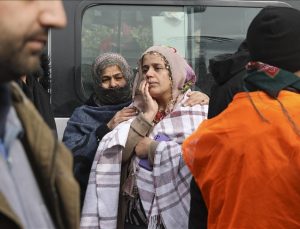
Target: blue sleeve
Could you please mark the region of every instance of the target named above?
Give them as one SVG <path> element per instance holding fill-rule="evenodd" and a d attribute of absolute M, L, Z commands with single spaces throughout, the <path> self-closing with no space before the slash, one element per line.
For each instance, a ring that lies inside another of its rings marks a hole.
<path fill-rule="evenodd" d="M 99 140 L 101 140 L 104 135 L 110 131 L 105 123 L 95 123 L 93 124 L 89 123 L 86 117 L 82 116 L 80 111 L 75 111 L 72 116 L 68 122 L 64 133 L 63 140 L 65 144 L 72 152 L 74 159 L 74 163 L 73 167 L 74 171 L 74 175 L 76 179 L 79 183 L 81 190 L 81 205 L 84 199 L 89 177 L 90 172 L 94 157 L 98 146 Z"/>

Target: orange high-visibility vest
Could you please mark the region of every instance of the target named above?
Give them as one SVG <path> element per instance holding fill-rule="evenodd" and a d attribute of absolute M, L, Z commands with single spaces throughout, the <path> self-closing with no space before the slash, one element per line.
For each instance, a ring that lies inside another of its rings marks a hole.
<path fill-rule="evenodd" d="M 249 93 L 258 111 L 255 110 L 246 92 L 237 94 L 231 104 L 220 114 L 214 118 L 204 121 L 200 126 L 183 144 L 184 159 L 191 171 L 201 191 L 208 210 L 208 229 L 287 229 L 300 228 L 300 95 L 289 91 L 281 91 L 278 98 L 282 103 L 288 114 L 283 111 L 277 100 L 271 98 L 263 92 L 253 92 Z M 292 121 L 288 119 L 289 115 Z"/>

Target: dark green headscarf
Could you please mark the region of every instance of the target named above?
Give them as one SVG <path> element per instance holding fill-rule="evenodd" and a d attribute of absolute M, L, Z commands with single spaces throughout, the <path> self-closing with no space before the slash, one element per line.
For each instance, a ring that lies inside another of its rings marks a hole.
<path fill-rule="evenodd" d="M 270 65 L 265 64 L 261 62 L 249 62 L 246 66 L 248 73 L 245 79 L 245 86 L 246 91 L 262 91 L 266 93 L 271 97 L 277 100 L 282 110 L 283 114 L 284 114 L 294 130 L 296 134 L 300 135 L 300 129 L 287 110 L 284 105 L 278 98 L 279 92 L 282 90 L 288 90 L 300 93 L 300 78 L 292 73 Z M 262 119 L 264 121 L 269 123 L 268 119 L 257 109 L 254 102 L 251 97 L 250 93 L 247 94 L 254 108 L 258 114 Z"/>
<path fill-rule="evenodd" d="M 300 78 L 292 73 L 276 67 L 259 62 L 249 62 L 246 67 L 248 72 L 245 81 L 245 85 L 248 91 L 256 91 L 258 90 L 263 91 L 273 98 L 277 98 L 280 91 L 284 89 L 294 91 L 300 92 Z"/>

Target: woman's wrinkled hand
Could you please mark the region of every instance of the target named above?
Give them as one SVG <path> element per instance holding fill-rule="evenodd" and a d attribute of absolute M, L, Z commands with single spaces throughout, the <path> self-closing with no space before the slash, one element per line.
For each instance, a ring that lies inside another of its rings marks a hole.
<path fill-rule="evenodd" d="M 209 97 L 205 94 L 201 92 L 197 91 L 192 91 L 187 94 L 187 95 L 189 98 L 184 102 L 183 106 L 193 106 L 198 104 L 203 105 L 208 105 L 209 103 Z"/>
<path fill-rule="evenodd" d="M 124 121 L 126 121 L 132 118 L 138 114 L 136 108 L 132 107 L 126 107 L 116 113 L 112 119 L 107 123 L 108 128 L 112 130 L 119 124 Z"/>
<path fill-rule="evenodd" d="M 148 157 L 148 153 L 150 145 L 153 140 L 148 137 L 145 137 L 139 141 L 135 148 L 135 152 L 137 157 L 142 158 L 146 158 Z"/>

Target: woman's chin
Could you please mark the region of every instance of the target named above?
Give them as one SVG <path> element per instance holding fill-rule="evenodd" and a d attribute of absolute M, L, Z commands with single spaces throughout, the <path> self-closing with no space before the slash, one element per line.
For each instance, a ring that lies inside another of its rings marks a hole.
<path fill-rule="evenodd" d="M 150 88 L 149 90 L 149 94 L 150 94 L 152 98 L 156 98 L 160 96 L 160 93 L 158 92 L 159 91 L 154 88 Z"/>

